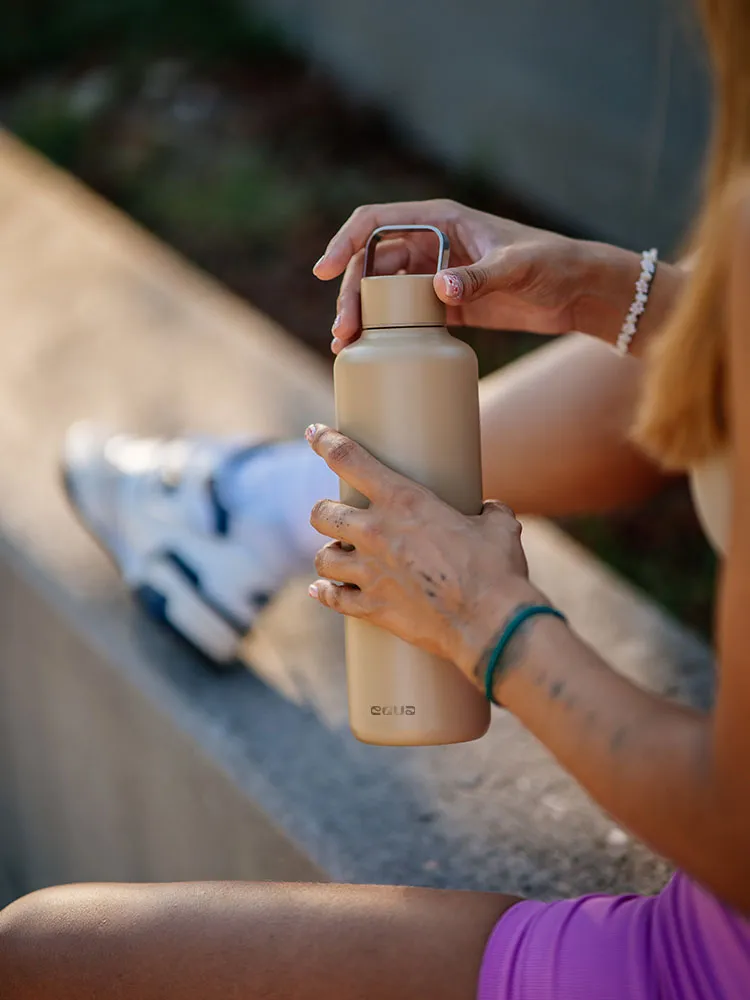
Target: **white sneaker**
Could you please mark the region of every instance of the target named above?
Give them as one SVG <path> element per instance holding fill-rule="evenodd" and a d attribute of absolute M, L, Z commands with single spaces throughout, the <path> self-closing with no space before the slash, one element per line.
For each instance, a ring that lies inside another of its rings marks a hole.
<path fill-rule="evenodd" d="M 68 498 L 85 527 L 112 557 L 128 586 L 153 618 L 165 622 L 215 662 L 226 664 L 236 660 L 241 641 L 264 606 L 289 574 L 275 532 L 261 522 L 251 533 L 254 545 L 247 545 L 247 512 L 243 511 L 245 526 L 242 544 L 233 535 L 232 517 L 218 498 L 214 477 L 218 468 L 268 445 L 245 445 L 205 439 L 159 440 L 112 434 L 93 424 L 81 423 L 70 428 L 64 445 L 63 474 Z"/>

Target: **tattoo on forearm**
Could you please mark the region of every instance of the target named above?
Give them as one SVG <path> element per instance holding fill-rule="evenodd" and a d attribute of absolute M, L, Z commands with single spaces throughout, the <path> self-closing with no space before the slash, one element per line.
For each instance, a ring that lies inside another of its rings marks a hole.
<path fill-rule="evenodd" d="M 437 597 L 437 590 L 435 589 L 437 585 L 435 579 L 427 573 L 419 569 L 419 575 L 429 586 L 425 588 L 425 593 L 429 598 L 434 599 Z M 444 581 L 445 577 L 441 575 Z"/>
<path fill-rule="evenodd" d="M 613 735 L 610 744 L 610 749 L 613 755 L 615 755 L 622 750 L 629 738 L 630 734 L 630 727 L 626 725 L 617 729 Z"/>
<path fill-rule="evenodd" d="M 556 701 L 561 698 L 565 691 L 566 685 L 564 681 L 557 680 L 551 684 L 548 690 L 551 701 Z"/>

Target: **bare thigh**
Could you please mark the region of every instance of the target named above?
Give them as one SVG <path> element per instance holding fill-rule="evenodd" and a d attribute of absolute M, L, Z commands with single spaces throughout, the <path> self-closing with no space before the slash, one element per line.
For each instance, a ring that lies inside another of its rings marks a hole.
<path fill-rule="evenodd" d="M 496 920 L 517 900 L 492 894 L 391 887 L 249 883 L 188 883 L 163 885 L 85 885 L 47 889 L 21 899 L 0 913 L 0 978 L 3 1000 L 136 1000 L 332 1000 L 474 1000 L 483 949 Z"/>

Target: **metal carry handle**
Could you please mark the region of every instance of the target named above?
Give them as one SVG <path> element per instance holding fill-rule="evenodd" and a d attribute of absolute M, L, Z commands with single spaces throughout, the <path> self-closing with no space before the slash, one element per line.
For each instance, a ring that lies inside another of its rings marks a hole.
<path fill-rule="evenodd" d="M 375 229 L 370 236 L 365 247 L 363 277 L 371 276 L 371 267 L 374 260 L 375 249 L 385 233 L 422 231 L 435 233 L 439 242 L 439 249 L 437 265 L 437 272 L 445 269 L 448 265 L 450 250 L 450 241 L 446 234 L 436 227 L 429 225 L 385 225 Z"/>

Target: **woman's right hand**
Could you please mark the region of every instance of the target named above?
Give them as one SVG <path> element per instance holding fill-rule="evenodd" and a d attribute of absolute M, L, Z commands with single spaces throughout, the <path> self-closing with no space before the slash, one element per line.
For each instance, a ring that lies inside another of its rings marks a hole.
<path fill-rule="evenodd" d="M 627 310 L 639 269 L 637 255 L 601 244 L 580 241 L 486 214 L 447 199 L 359 207 L 332 239 L 313 271 L 323 281 L 343 276 L 333 330 L 335 354 L 358 337 L 360 330 L 359 286 L 363 268 L 364 246 L 373 230 L 383 225 L 424 224 L 440 227 L 450 239 L 452 266 L 435 275 L 435 291 L 448 308 L 448 324 L 525 331 L 552 335 L 581 330 L 607 336 L 610 331 L 587 330 L 588 320 L 607 326 L 609 310 L 618 326 Z M 434 266 L 434 235 L 416 232 L 395 235 L 379 244 L 372 269 L 374 274 L 429 273 Z"/>

